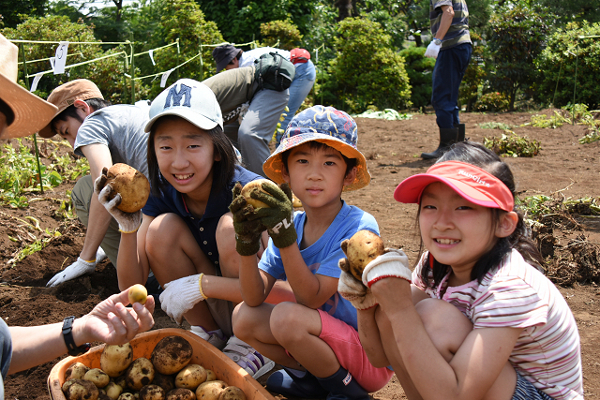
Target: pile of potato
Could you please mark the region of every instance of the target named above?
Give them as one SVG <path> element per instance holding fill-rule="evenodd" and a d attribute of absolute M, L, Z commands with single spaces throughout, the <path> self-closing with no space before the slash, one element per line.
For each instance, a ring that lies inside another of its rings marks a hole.
<path fill-rule="evenodd" d="M 192 346 L 185 338 L 173 335 L 165 337 L 158 342 L 152 352 L 150 359 L 142 357 L 133 360 L 133 349 L 130 344 L 105 346 L 100 359 L 100 368 L 91 369 L 79 361 L 71 366 L 65 371 L 65 383 L 61 386 L 67 400 L 178 400 L 246 400 L 242 390 L 217 379 L 215 373 L 197 364 L 190 364 L 193 351 Z"/>

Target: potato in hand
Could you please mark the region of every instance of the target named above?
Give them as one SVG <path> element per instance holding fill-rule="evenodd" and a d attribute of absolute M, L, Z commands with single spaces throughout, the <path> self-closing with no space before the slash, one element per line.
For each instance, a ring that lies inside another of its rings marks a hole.
<path fill-rule="evenodd" d="M 384 253 L 384 247 L 382 239 L 376 234 L 367 230 L 362 230 L 357 232 L 349 239 L 342 241 L 341 247 L 347 258 L 340 260 L 339 265 L 341 269 L 353 275 L 358 280 L 362 282 L 362 276 L 365 266 L 380 255 Z"/>

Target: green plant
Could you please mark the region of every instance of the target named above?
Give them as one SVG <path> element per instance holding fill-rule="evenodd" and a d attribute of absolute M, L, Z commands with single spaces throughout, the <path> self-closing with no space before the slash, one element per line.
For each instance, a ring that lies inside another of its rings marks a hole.
<path fill-rule="evenodd" d="M 301 42 L 302 36 L 296 26 L 289 20 L 285 21 L 272 21 L 260 24 L 260 30 L 262 37 L 262 44 L 267 47 L 272 47 L 276 46 L 282 49 L 290 50 L 298 46 Z"/>
<path fill-rule="evenodd" d="M 506 111 L 509 106 L 508 102 L 502 94 L 498 92 L 491 92 L 483 95 L 477 101 L 474 106 L 474 111 L 489 112 L 497 112 Z"/>
<path fill-rule="evenodd" d="M 541 75 L 537 91 L 539 98 L 543 99 L 557 107 L 564 106 L 570 103 L 582 103 L 587 105 L 591 108 L 597 108 L 600 104 L 600 93 L 597 88 L 597 76 L 600 69 L 600 43 L 597 36 L 600 35 L 600 23 L 589 24 L 586 20 L 579 23 L 571 22 L 563 29 L 559 29 L 547 38 L 547 45 L 543 52 L 536 58 L 535 64 Z"/>
<path fill-rule="evenodd" d="M 411 101 L 413 106 L 421 109 L 431 103 L 432 85 L 432 74 L 435 63 L 435 59 L 423 56 L 426 50 L 424 47 L 411 46 L 400 51 L 400 55 L 405 58 L 405 66 L 411 87 Z"/>
<path fill-rule="evenodd" d="M 390 37 L 386 34 L 378 23 L 358 18 L 348 18 L 339 23 L 338 28 L 339 36 L 334 39 L 334 45 L 338 50 L 338 56 L 330 62 L 327 70 L 328 74 L 326 82 L 321 81 L 323 92 L 327 94 L 324 101 L 337 107 L 352 112 L 361 112 L 372 106 L 378 109 L 390 108 L 395 109 L 403 109 L 410 105 L 410 99 L 411 87 L 404 66 L 404 58 L 391 50 L 389 45 Z"/>
<path fill-rule="evenodd" d="M 518 91 L 528 91 L 537 78 L 537 72 L 533 64 L 534 59 L 542 52 L 549 29 L 545 16 L 541 11 L 522 2 L 507 2 L 496 9 L 490 20 L 491 35 L 489 38 L 488 43 L 495 67 L 495 71 L 490 77 L 491 85 L 494 90 L 506 95 L 508 109 L 513 110 Z"/>
<path fill-rule="evenodd" d="M 473 45 L 473 50 L 471 59 L 459 88 L 459 104 L 464 105 L 467 112 L 473 111 L 478 98 L 479 90 L 487 73 L 486 69 L 486 65 L 494 65 L 490 62 L 486 62 L 490 59 L 488 47 L 482 44 L 482 38 L 478 33 L 471 29 L 470 34 Z"/>
<path fill-rule="evenodd" d="M 480 128 L 485 129 L 493 129 L 510 130 L 511 128 L 510 126 L 504 123 L 494 122 L 485 122 L 487 123 L 483 123 L 479 124 Z"/>
<path fill-rule="evenodd" d="M 514 132 L 508 130 L 499 137 L 484 138 L 484 144 L 485 146 L 499 155 L 507 157 L 532 157 L 538 154 L 541 149 L 541 145 L 539 141 L 534 140 L 530 140 L 527 136 L 521 137 L 515 134 Z"/>

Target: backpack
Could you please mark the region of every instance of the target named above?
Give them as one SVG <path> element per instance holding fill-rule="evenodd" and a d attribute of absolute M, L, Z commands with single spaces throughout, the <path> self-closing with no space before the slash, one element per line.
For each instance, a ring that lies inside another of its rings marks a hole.
<path fill-rule="evenodd" d="M 258 84 L 258 89 L 268 89 L 278 91 L 283 91 L 289 88 L 294 77 L 295 73 L 295 66 L 288 60 L 279 54 L 274 52 L 270 52 L 262 55 L 254 61 L 255 69 L 255 79 Z"/>

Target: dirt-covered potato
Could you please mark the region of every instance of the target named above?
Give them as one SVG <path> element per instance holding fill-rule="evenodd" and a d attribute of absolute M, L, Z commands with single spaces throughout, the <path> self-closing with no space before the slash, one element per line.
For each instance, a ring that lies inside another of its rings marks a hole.
<path fill-rule="evenodd" d="M 176 375 L 175 380 L 175 386 L 178 388 L 185 388 L 189 389 L 193 391 L 202 383 L 206 381 L 207 374 L 205 369 L 201 365 L 195 364 L 188 364 Z"/>
<path fill-rule="evenodd" d="M 104 392 L 103 393 L 101 389 L 98 398 L 98 400 L 114 400 Z"/>
<path fill-rule="evenodd" d="M 265 203 L 261 201 L 255 199 L 250 196 L 250 194 L 254 189 L 258 189 L 258 190 L 266 193 L 262 187 L 262 183 L 267 183 L 276 186 L 275 183 L 267 179 L 259 179 L 252 181 L 248 182 L 242 189 L 241 194 L 245 199 L 247 203 L 252 205 L 255 209 L 264 208 L 270 207 Z"/>
<path fill-rule="evenodd" d="M 246 400 L 246 396 L 245 395 L 241 389 L 235 386 L 228 386 L 221 392 L 219 396 L 219 400 Z"/>
<path fill-rule="evenodd" d="M 143 357 L 139 357 L 131 363 L 127 370 L 125 374 L 125 379 L 128 387 L 134 390 L 140 390 L 143 386 L 148 385 L 153 382 L 155 369 L 152 363 L 149 359 Z"/>
<path fill-rule="evenodd" d="M 193 350 L 191 344 L 183 337 L 175 335 L 171 335 L 163 338 L 157 343 L 151 354 L 151 361 L 157 371 L 165 375 L 170 375 L 178 372 L 191 361 Z"/>
<path fill-rule="evenodd" d="M 376 234 L 367 230 L 359 230 L 350 239 L 342 240 L 341 247 L 347 258 L 340 261 L 340 266 L 343 270 L 352 274 L 357 279 L 361 282 L 364 268 L 367 264 L 380 255 L 384 253 L 384 247 L 382 239 Z"/>
<path fill-rule="evenodd" d="M 196 390 L 196 396 L 198 400 L 218 400 L 220 395 L 228 385 L 224 381 L 220 380 L 213 380 L 202 383 Z"/>
<path fill-rule="evenodd" d="M 110 381 L 103 389 L 110 398 L 114 400 L 117 400 L 120 395 L 123 391 L 123 386 L 122 386 L 118 384 L 113 381 Z"/>
<path fill-rule="evenodd" d="M 83 379 L 84 376 L 86 372 L 88 372 L 90 368 L 80 362 L 76 362 L 68 367 L 64 374 L 65 381 L 68 381 L 74 379 Z"/>
<path fill-rule="evenodd" d="M 99 388 L 104 388 L 110 381 L 110 377 L 102 369 L 98 368 L 94 368 L 86 372 L 83 378 L 85 380 L 90 381 L 95 384 Z"/>
<path fill-rule="evenodd" d="M 67 400 L 97 400 L 99 395 L 99 390 L 92 382 L 81 379 L 74 379 L 70 381 L 70 383 L 64 393 Z"/>
<path fill-rule="evenodd" d="M 118 400 L 136 400 L 136 398 L 134 394 L 129 392 L 124 392 L 126 393 L 123 393 L 119 396 Z"/>
<path fill-rule="evenodd" d="M 138 211 L 145 205 L 150 193 L 150 185 L 146 176 L 129 165 L 121 163 L 116 163 L 107 170 L 107 179 L 106 184 L 111 184 L 113 191 L 111 194 L 110 199 L 114 198 L 118 192 L 121 196 L 121 202 L 117 207 L 120 211 L 131 213 Z"/>
<path fill-rule="evenodd" d="M 116 377 L 111 377 L 111 381 L 120 386 L 124 389 L 127 386 L 125 378 L 125 374 L 123 374 Z"/>
<path fill-rule="evenodd" d="M 100 358 L 100 366 L 103 371 L 111 377 L 117 377 L 125 371 L 133 361 L 133 350 L 130 342 L 123 345 L 106 345 L 104 348 Z"/>
<path fill-rule="evenodd" d="M 164 400 L 166 395 L 164 389 L 159 386 L 154 384 L 150 384 L 145 386 L 140 389 L 139 396 L 140 400 Z"/>
<path fill-rule="evenodd" d="M 170 391 L 166 394 L 166 400 L 196 400 L 196 397 L 193 391 L 183 388 L 177 388 Z"/>
<path fill-rule="evenodd" d="M 162 374 L 155 369 L 155 374 L 154 379 L 152 383 L 153 384 L 160 386 L 165 392 L 165 393 L 175 388 L 175 381 L 174 383 L 175 378 L 174 375 L 166 375 Z"/>
<path fill-rule="evenodd" d="M 213 370 L 207 369 L 206 368 L 207 378 L 206 376 L 206 381 L 210 381 L 217 380 L 217 377 Z"/>

